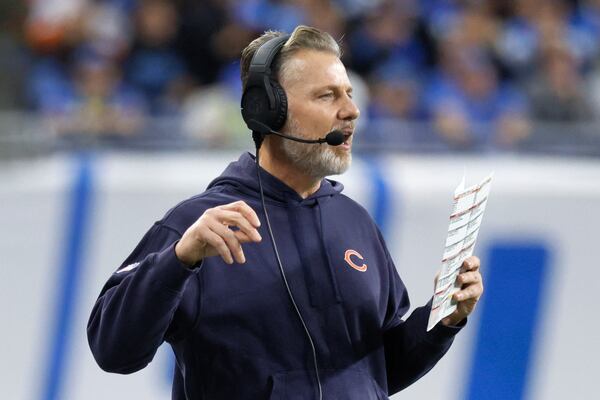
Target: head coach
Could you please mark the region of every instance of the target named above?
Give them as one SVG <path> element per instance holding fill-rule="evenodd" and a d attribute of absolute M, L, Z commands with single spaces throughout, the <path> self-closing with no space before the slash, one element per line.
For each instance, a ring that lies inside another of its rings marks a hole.
<path fill-rule="evenodd" d="M 340 58 L 339 46 L 329 34 L 301 25 L 290 35 L 269 31 L 255 40 L 242 52 L 242 113 L 257 146 L 257 156 L 245 152 L 201 193 L 176 205 L 146 233 L 132 253 L 110 277 L 95 304 L 88 323 L 88 340 L 97 363 L 106 371 L 128 374 L 146 367 L 163 341 L 169 343 L 177 357 L 171 398 L 216 400 L 301 399 L 382 400 L 406 387 L 428 372 L 445 354 L 484 290 L 476 256 L 466 260 L 458 279 L 463 288 L 454 295 L 459 308 L 428 333 L 426 328 L 431 302 L 405 316 L 409 308 L 408 294 L 375 223 L 361 206 L 341 193 L 343 186 L 325 176 L 343 173 L 350 165 L 355 122 L 360 113 L 352 99 L 352 87 Z"/>

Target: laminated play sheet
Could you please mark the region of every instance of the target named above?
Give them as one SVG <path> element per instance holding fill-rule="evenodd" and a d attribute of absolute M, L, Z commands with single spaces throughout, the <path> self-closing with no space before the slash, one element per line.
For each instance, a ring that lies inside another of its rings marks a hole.
<path fill-rule="evenodd" d="M 454 191 L 454 202 L 451 214 L 439 278 L 436 284 L 431 313 L 429 319 L 427 330 L 431 330 L 438 322 L 456 310 L 456 302 L 452 300 L 452 295 L 460 290 L 460 284 L 455 283 L 461 267 L 464 260 L 472 255 L 490 191 L 493 173 L 480 183 L 465 189 L 465 176 Z"/>

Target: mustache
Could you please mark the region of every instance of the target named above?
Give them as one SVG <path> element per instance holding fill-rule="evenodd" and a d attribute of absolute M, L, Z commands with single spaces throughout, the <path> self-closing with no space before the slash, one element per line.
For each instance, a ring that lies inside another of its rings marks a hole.
<path fill-rule="evenodd" d="M 345 124 L 334 127 L 333 130 L 342 130 L 340 131 L 350 130 L 354 131 L 356 126 L 354 122 L 346 124 Z"/>

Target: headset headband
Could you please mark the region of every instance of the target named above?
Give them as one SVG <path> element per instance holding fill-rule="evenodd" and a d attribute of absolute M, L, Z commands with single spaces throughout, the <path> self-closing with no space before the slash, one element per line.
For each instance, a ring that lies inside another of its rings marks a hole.
<path fill-rule="evenodd" d="M 252 58 L 249 70 L 249 74 L 257 73 L 269 75 L 271 74 L 271 64 L 273 60 L 290 36 L 291 35 L 285 35 L 279 36 L 271 39 L 259 47 Z"/>
<path fill-rule="evenodd" d="M 246 86 L 246 90 L 253 86 L 260 86 L 265 88 L 269 101 L 269 109 L 273 110 L 275 107 L 275 100 L 269 80 L 274 77 L 271 76 L 272 70 L 272 62 L 278 53 L 290 36 L 286 34 L 271 39 L 259 47 L 255 53 L 251 61 L 248 78 Z"/>

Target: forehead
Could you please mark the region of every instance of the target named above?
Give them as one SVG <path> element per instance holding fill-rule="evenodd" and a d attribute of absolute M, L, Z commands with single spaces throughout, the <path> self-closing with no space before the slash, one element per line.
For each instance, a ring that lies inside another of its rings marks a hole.
<path fill-rule="evenodd" d="M 339 58 L 334 54 L 325 51 L 309 50 L 303 49 L 296 53 L 286 61 L 281 78 L 281 83 L 286 91 L 293 90 L 297 90 L 301 88 L 305 91 L 310 91 L 329 86 L 338 86 L 346 89 L 351 87 L 345 67 Z"/>

